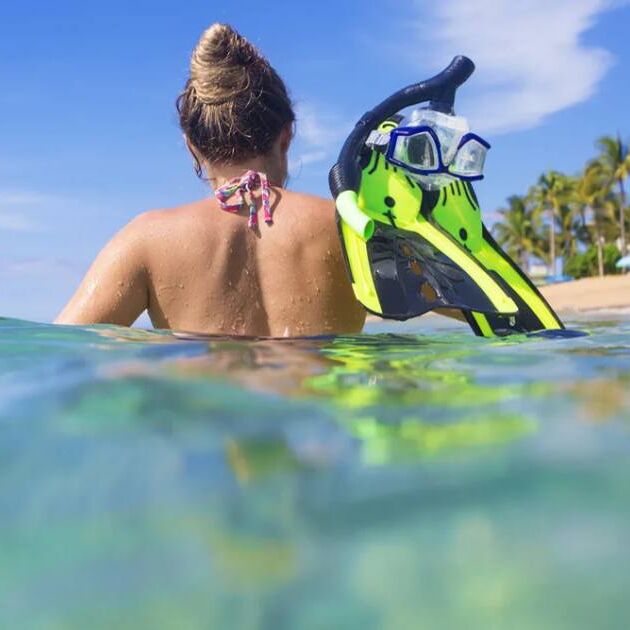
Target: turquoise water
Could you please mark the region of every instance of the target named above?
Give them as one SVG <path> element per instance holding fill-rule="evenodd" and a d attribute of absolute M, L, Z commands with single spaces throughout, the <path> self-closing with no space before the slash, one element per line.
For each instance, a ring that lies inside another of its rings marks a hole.
<path fill-rule="evenodd" d="M 515 338 L 487 341 L 453 327 L 427 329 L 411 323 L 388 335 L 385 324 L 371 326 L 371 335 L 306 340 L 240 341 L 106 327 L 74 329 L 0 318 L 0 628 L 392 628 L 622 628 L 630 617 L 630 320 L 615 317 L 577 324 L 591 335 L 565 340 Z"/>

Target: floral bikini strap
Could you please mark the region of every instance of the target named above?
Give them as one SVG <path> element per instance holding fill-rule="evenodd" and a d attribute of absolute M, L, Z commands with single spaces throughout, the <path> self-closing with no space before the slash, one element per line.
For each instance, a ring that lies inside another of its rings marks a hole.
<path fill-rule="evenodd" d="M 245 193 L 249 193 L 249 212 L 248 227 L 252 228 L 256 228 L 258 224 L 258 220 L 256 204 L 251 192 L 260 186 L 262 205 L 264 212 L 264 219 L 267 224 L 272 223 L 272 218 L 270 204 L 270 192 L 269 183 L 266 175 L 249 169 L 245 174 L 229 181 L 215 190 L 215 196 L 220 205 L 223 210 L 233 213 L 237 213 L 246 203 L 246 198 Z M 238 197 L 238 201 L 234 203 L 228 203 L 228 200 L 236 194 Z"/>

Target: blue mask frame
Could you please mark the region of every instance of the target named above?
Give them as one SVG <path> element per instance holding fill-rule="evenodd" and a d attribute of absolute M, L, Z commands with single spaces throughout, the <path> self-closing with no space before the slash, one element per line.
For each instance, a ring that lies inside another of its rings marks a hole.
<path fill-rule="evenodd" d="M 459 174 L 450 170 L 449 165 L 444 164 L 442 153 L 442 145 L 436 132 L 432 127 L 425 125 L 411 127 L 400 127 L 393 129 L 390 133 L 390 138 L 386 154 L 385 156 L 388 162 L 405 170 L 411 173 L 421 175 L 430 175 L 443 173 L 451 175 L 465 181 L 477 181 L 484 178 L 484 174 L 470 175 Z M 423 169 L 413 166 L 394 157 L 394 153 L 398 137 L 410 137 L 422 133 L 428 133 L 434 141 L 437 152 L 438 165 L 432 169 Z M 455 155 L 468 142 L 473 140 L 479 143 L 487 150 L 492 146 L 485 140 L 476 134 L 470 132 L 463 135 L 459 142 Z"/>

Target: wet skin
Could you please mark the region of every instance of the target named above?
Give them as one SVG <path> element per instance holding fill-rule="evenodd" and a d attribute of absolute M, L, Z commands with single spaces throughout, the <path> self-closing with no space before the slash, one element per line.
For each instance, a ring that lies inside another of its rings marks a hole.
<path fill-rule="evenodd" d="M 213 197 L 171 209 L 153 211 L 140 215 L 120 231 L 103 249 L 89 270 L 77 291 L 56 321 L 65 324 L 108 323 L 130 325 L 146 308 L 155 327 L 209 333 L 276 337 L 360 332 L 366 315 L 355 299 L 347 277 L 336 228 L 333 202 L 316 197 L 296 193 L 272 186 L 273 225 L 266 225 L 260 212 L 259 229 L 248 229 L 246 212 L 231 214 L 222 210 Z"/>

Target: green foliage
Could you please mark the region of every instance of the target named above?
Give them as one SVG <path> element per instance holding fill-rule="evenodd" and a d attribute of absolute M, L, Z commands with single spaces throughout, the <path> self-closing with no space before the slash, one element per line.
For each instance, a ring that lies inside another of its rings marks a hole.
<path fill-rule="evenodd" d="M 586 251 L 574 255 L 567 259 L 564 267 L 565 273 L 576 278 L 594 276 L 598 275 L 598 264 L 597 247 L 592 244 Z M 616 262 L 621 258 L 621 254 L 618 248 L 613 244 L 605 244 L 602 249 L 604 272 L 606 275 L 619 273 L 619 271 L 615 266 Z"/>
<path fill-rule="evenodd" d="M 624 143 L 620 137 L 604 136 L 597 141 L 597 146 L 600 152 L 597 159 L 604 171 L 610 179 L 622 182 L 630 175 L 630 148 L 627 143 Z"/>
<path fill-rule="evenodd" d="M 617 184 L 619 199 L 617 206 L 617 215 L 623 256 L 627 253 L 626 236 L 626 196 L 624 182 L 630 174 L 630 150 L 628 143 L 624 143 L 620 137 L 614 138 L 610 136 L 604 136 L 598 140 L 597 145 L 600 153 L 596 160 L 603 176 L 607 181 L 607 189 L 612 190 L 613 185 Z"/>
<path fill-rule="evenodd" d="M 578 176 L 569 176 L 554 170 L 543 173 L 525 196 L 514 195 L 508 199 L 508 207 L 499 209 L 500 220 L 491 228 L 498 242 L 522 265 L 526 266 L 531 255 L 549 263 L 549 273 L 555 273 L 555 259 L 561 256 L 565 262 L 563 272 L 576 277 L 599 274 L 596 243 L 605 243 L 603 253 L 605 273 L 617 273 L 614 264 L 621 253 L 613 243 L 620 241 L 623 255 L 626 248 L 626 233 L 630 212 L 626 200 L 625 182 L 630 175 L 630 147 L 620 139 L 608 136 L 599 139 L 597 143 L 598 155 L 588 163 Z"/>
<path fill-rule="evenodd" d="M 535 216 L 545 219 L 547 235 L 539 234 L 539 241 L 546 242 L 542 247 L 543 255 L 548 261 L 551 273 L 555 275 L 555 260 L 562 246 L 569 253 L 573 253 L 576 249 L 575 240 L 572 229 L 574 221 L 575 209 L 572 203 L 575 185 L 573 178 L 554 170 L 542 174 L 539 178 L 537 184 L 531 187 L 527 195 L 527 202 Z"/>
<path fill-rule="evenodd" d="M 509 255 L 525 266 L 529 255 L 541 255 L 541 250 L 538 235 L 539 222 L 538 218 L 524 197 L 513 195 L 508 200 L 508 207 L 499 209 L 498 213 L 503 218 L 493 226 L 493 232 L 498 242 L 505 248 Z"/>

